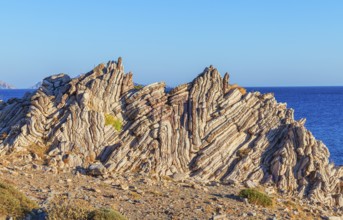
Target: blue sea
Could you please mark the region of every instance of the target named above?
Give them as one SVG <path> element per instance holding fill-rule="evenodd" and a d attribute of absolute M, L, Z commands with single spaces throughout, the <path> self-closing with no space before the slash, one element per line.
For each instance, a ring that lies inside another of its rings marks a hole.
<path fill-rule="evenodd" d="M 24 93 L 35 91 L 31 89 L 0 89 L 0 100 L 6 101 L 11 98 L 20 98 L 24 96 L 26 94 Z"/>
<path fill-rule="evenodd" d="M 273 92 L 278 102 L 286 102 L 288 107 L 295 109 L 295 119 L 307 118 L 306 126 L 314 135 L 318 139 L 323 141 L 329 149 L 332 157 L 330 159 L 338 165 L 343 165 L 343 87 L 265 87 L 261 88 L 246 88 L 250 91 L 259 91 L 262 93 L 266 93 Z M 0 90 L 0 99 L 5 100 L 15 97 L 22 97 L 27 92 L 33 91 L 31 90 Z"/>

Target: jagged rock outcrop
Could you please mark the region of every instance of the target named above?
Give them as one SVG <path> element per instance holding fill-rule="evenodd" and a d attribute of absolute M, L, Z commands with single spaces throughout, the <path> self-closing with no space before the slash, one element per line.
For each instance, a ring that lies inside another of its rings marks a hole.
<path fill-rule="evenodd" d="M 310 199 L 316 202 L 332 206 L 343 206 L 342 187 L 343 168 L 329 164 L 329 151 L 322 142 L 316 140 L 304 125 L 304 120 L 295 122 L 292 109 L 287 109 L 285 104 L 277 103 L 272 94 L 249 93 L 245 94 L 239 87 L 229 85 L 229 74 L 222 78 L 218 71 L 211 66 L 204 71 L 190 83 L 178 86 L 168 93 L 165 92 L 165 83 L 156 83 L 146 86 L 139 90 L 135 89 L 131 73 L 125 75 L 121 57 L 118 62 L 110 61 L 107 65 L 101 64 L 90 72 L 75 79 L 63 74 L 56 75 L 44 79 L 41 87 L 32 94 L 28 94 L 23 98 L 0 104 L 0 154 L 30 149 L 32 145 L 47 149 L 48 165 L 61 168 L 90 167 L 90 175 L 100 175 L 106 172 L 143 172 L 159 176 L 187 175 L 202 181 L 217 180 L 225 183 L 236 182 L 273 185 L 282 192 Z"/>
<path fill-rule="evenodd" d="M 15 87 L 5 82 L 0 80 L 0 89 L 14 89 Z"/>

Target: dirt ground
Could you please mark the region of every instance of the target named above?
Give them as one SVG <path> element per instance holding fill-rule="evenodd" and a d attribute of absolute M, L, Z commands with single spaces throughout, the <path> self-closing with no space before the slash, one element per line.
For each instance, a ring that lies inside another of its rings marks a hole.
<path fill-rule="evenodd" d="M 333 210 L 328 207 L 311 205 L 310 203 L 293 198 L 285 197 L 275 193 L 271 188 L 259 188 L 258 190 L 267 194 L 273 198 L 274 205 L 270 207 L 263 207 L 251 204 L 247 201 L 237 196 L 244 186 L 240 185 L 223 185 L 217 182 L 202 183 L 192 179 L 176 180 L 168 177 L 160 179 L 141 174 L 123 175 L 107 175 L 103 177 L 94 177 L 81 174 L 73 170 L 59 172 L 43 165 L 39 165 L 33 162 L 26 163 L 7 160 L 0 158 L 0 179 L 11 183 L 31 199 L 36 201 L 43 209 L 55 204 L 65 204 L 70 207 L 74 205 L 80 205 L 92 208 L 109 207 L 118 211 L 129 219 L 230 219 L 322 219 L 329 216 L 339 216 L 342 210 Z"/>

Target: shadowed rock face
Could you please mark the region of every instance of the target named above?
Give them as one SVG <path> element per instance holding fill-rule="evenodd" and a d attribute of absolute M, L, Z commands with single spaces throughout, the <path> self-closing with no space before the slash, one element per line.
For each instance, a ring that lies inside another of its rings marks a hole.
<path fill-rule="evenodd" d="M 41 87 L 33 94 L 28 94 L 22 99 L 15 99 L 5 103 L 0 103 L 0 155 L 16 151 L 24 151 L 34 145 L 48 148 L 49 165 L 64 168 L 87 167 L 99 160 L 105 167 L 100 167 L 98 172 L 143 172 L 158 176 L 173 175 L 188 175 L 203 181 L 218 180 L 225 183 L 232 181 L 275 185 L 280 191 L 306 198 L 331 206 L 343 206 L 342 187 L 343 168 L 339 168 L 329 163 L 329 152 L 323 143 L 316 140 L 304 126 L 304 120 L 295 122 L 292 109 L 287 109 L 285 104 L 277 103 L 272 94 L 248 93 L 243 95 L 239 88 L 230 87 L 228 73 L 223 79 L 215 68 L 209 67 L 190 83 L 181 85 L 166 93 L 164 83 L 155 83 L 138 90 L 134 89 L 132 74 L 125 74 L 120 58 L 118 62 L 111 61 L 106 66 L 101 64 L 89 73 L 73 79 L 63 74 L 57 75 L 44 79 Z M 120 130 L 107 121 L 109 114 L 113 120 L 122 125 Z"/>

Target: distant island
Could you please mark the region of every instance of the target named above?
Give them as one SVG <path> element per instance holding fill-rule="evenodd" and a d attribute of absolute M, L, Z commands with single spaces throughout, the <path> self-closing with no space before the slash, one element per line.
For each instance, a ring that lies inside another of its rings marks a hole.
<path fill-rule="evenodd" d="M 0 89 L 14 89 L 16 88 L 12 85 L 0 80 Z"/>

